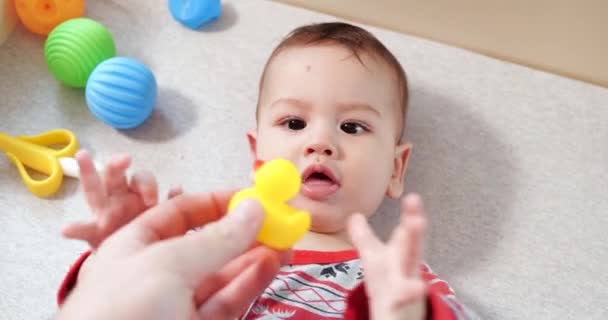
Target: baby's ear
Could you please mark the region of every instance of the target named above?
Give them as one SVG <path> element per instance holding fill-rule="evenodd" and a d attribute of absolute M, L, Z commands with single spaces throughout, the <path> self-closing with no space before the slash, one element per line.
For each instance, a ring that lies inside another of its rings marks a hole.
<path fill-rule="evenodd" d="M 256 133 L 252 131 L 251 131 L 247 133 L 247 137 L 250 149 L 251 154 L 254 159 L 257 159 L 257 140 Z"/>
<path fill-rule="evenodd" d="M 400 198 L 403 192 L 404 178 L 412 148 L 413 147 L 411 143 L 404 143 L 397 146 L 395 150 L 394 166 L 393 170 L 387 191 L 387 196 L 394 199 Z"/>

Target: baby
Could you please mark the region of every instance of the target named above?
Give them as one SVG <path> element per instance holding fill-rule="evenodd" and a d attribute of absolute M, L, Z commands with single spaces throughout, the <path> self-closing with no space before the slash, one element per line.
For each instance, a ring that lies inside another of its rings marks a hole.
<path fill-rule="evenodd" d="M 407 195 L 402 202 L 401 221 L 387 243 L 382 243 L 373 233 L 365 220 L 376 212 L 385 197 L 397 199 L 402 196 L 403 182 L 412 145 L 402 141 L 408 104 L 408 90 L 405 72 L 398 61 L 383 44 L 367 31 L 347 23 L 324 23 L 304 26 L 293 30 L 273 51 L 265 67 L 260 82 L 256 116 L 257 128 L 248 134 L 250 148 L 255 160 L 288 159 L 298 167 L 302 176 L 302 190 L 289 204 L 311 213 L 311 230 L 294 248 L 292 262 L 284 267 L 272 283 L 250 306 L 240 319 L 324 319 L 331 318 L 388 320 L 393 319 L 462 319 L 472 317 L 471 313 L 457 301 L 448 285 L 431 273 L 430 269 L 421 263 L 421 244 L 426 222 L 420 198 L 416 195 Z M 156 181 L 150 173 L 138 172 L 128 183 L 124 173 L 131 163 L 127 155 L 114 156 L 106 165 L 103 179 L 98 176 L 87 153 L 82 151 L 77 157 L 81 170 L 81 182 L 88 201 L 97 219 L 91 222 L 69 225 L 63 232 L 66 237 L 88 241 L 93 250 L 109 235 L 158 201 Z M 75 284 L 80 267 L 90 254 L 86 253 L 74 264 L 59 293 L 60 303 Z M 182 192 L 178 187 L 170 191 L 170 198 Z"/>

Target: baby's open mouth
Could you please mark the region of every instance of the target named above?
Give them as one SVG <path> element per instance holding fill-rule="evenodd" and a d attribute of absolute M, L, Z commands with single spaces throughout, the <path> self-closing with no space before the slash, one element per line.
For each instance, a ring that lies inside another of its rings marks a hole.
<path fill-rule="evenodd" d="M 310 184 L 333 184 L 334 182 L 331 178 L 322 172 L 315 172 L 310 175 L 306 179 L 303 183 Z"/>
<path fill-rule="evenodd" d="M 323 200 L 329 197 L 339 189 L 340 185 L 338 180 L 331 170 L 324 166 L 320 165 L 309 166 L 303 173 L 302 180 L 301 194 L 313 200 Z"/>

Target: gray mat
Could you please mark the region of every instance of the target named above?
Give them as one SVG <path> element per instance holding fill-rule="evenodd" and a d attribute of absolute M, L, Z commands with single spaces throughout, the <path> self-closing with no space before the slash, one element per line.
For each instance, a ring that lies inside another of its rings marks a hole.
<path fill-rule="evenodd" d="M 420 192 L 425 198 L 432 224 L 426 259 L 452 285 L 460 297 L 487 319 L 607 319 L 608 253 L 606 230 L 608 226 L 608 90 L 557 76 L 498 61 L 466 51 L 385 30 L 370 28 L 398 56 L 409 74 L 412 99 L 407 134 L 416 146 L 407 176 L 407 190 Z M 258 77 L 267 55 L 284 34 L 300 24 L 333 19 L 327 16 L 271 2 L 249 1 L 225 1 L 223 18 L 199 31 L 190 31 L 173 21 L 163 1 L 88 1 L 87 15 L 106 24 L 114 35 L 119 55 L 135 58 L 147 64 L 154 71 L 160 88 L 158 106 L 149 121 L 136 130 L 118 131 L 99 123 L 86 108 L 83 91 L 61 86 L 46 70 L 42 52 L 44 40 L 27 32 L 20 25 L 0 50 L 0 131 L 12 134 L 33 134 L 64 126 L 76 133 L 82 146 L 89 148 L 100 162 L 115 152 L 132 152 L 135 166 L 156 171 L 163 192 L 176 183 L 190 191 L 245 186 L 251 163 L 244 132 L 253 126 Z M 54 294 L 69 265 L 85 245 L 60 239 L 59 230 L 66 222 L 88 218 L 87 208 L 75 180 L 67 179 L 58 195 L 45 201 L 32 196 L 25 188 L 12 164 L 0 159 L 0 286 L 4 292 L 0 301 L 0 319 L 49 319 L 56 311 Z M 387 202 L 373 223 L 384 233 L 395 222 L 396 204 Z"/>

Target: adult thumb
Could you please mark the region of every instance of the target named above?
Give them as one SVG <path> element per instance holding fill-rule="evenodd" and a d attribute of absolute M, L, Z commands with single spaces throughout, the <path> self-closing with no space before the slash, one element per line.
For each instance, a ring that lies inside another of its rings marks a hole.
<path fill-rule="evenodd" d="M 163 251 L 168 250 L 173 252 L 172 256 L 179 258 L 172 261 L 172 265 L 191 283 L 196 284 L 200 283 L 205 277 L 218 271 L 225 265 L 250 248 L 254 242 L 264 219 L 263 207 L 255 200 L 247 199 L 221 219 L 205 226 L 201 229 L 186 236 L 172 241 L 169 246 L 163 248 Z"/>

